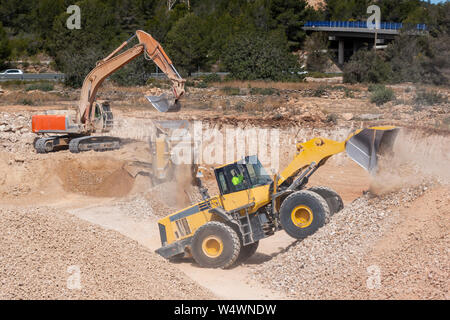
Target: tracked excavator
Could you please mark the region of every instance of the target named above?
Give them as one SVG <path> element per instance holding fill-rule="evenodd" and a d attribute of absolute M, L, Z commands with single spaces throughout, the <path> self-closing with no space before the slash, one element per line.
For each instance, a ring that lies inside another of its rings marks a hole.
<path fill-rule="evenodd" d="M 332 216 L 343 208 L 343 202 L 339 194 L 329 187 L 307 187 L 309 178 L 334 155 L 346 151 L 347 155 L 362 167 L 372 173 L 376 171 L 379 156 L 391 154 L 393 144 L 399 129 L 390 127 L 373 127 L 355 131 L 344 141 L 336 141 L 320 137 L 296 145 L 296 154 L 288 166 L 278 174 L 269 175 L 256 156 L 248 156 L 236 162 L 215 168 L 214 172 L 220 194 L 212 197 L 205 193 L 203 201 L 169 215 L 158 221 L 162 247 L 155 251 L 167 259 L 176 259 L 188 256 L 192 257 L 200 266 L 208 268 L 226 268 L 232 266 L 237 261 L 244 261 L 256 252 L 260 240 L 272 236 L 275 232 L 282 230 L 295 239 L 302 239 L 311 235 L 330 220 Z"/>
<path fill-rule="evenodd" d="M 183 97 L 185 80 L 179 75 L 172 62 L 158 42 L 148 33 L 138 30 L 131 38 L 124 42 L 106 57 L 98 62 L 95 67 L 85 78 L 82 88 L 76 116 L 48 114 L 44 115 L 33 115 L 32 120 L 32 131 L 37 134 L 45 136 L 35 140 L 34 147 L 38 153 L 46 153 L 65 146 L 73 153 L 91 150 L 102 151 L 118 149 L 121 142 L 119 138 L 100 135 L 95 137 L 93 133 L 105 133 L 112 130 L 114 123 L 114 118 L 108 101 L 96 101 L 97 91 L 105 79 L 114 72 L 142 54 L 148 60 L 152 60 L 167 76 L 172 84 L 171 93 L 164 93 L 160 96 L 146 96 L 150 103 L 160 112 L 171 112 L 180 110 L 179 98 Z M 136 36 L 140 43 L 119 54 Z"/>

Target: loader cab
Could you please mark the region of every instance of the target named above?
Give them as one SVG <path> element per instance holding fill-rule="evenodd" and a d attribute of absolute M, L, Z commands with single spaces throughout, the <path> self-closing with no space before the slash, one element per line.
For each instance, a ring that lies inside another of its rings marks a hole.
<path fill-rule="evenodd" d="M 272 180 L 256 156 L 247 156 L 241 160 L 215 169 L 215 174 L 217 182 L 221 195 L 237 192 L 262 186 L 272 184 Z M 233 182 L 233 177 L 239 177 L 236 179 Z"/>

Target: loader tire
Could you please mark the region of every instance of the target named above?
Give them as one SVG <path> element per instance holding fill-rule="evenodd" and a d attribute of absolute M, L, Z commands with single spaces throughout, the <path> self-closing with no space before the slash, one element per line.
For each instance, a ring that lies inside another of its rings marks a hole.
<path fill-rule="evenodd" d="M 208 268 L 227 268 L 233 265 L 239 255 L 241 247 L 240 240 L 237 233 L 230 227 L 223 223 L 214 221 L 205 224 L 199 228 L 198 228 L 193 237 L 191 246 L 193 258 L 200 266 Z"/>
<path fill-rule="evenodd" d="M 244 262 L 249 258 L 254 255 L 257 250 L 259 244 L 259 240 L 255 242 L 241 247 L 240 253 L 237 259 L 237 262 L 240 263 Z"/>
<path fill-rule="evenodd" d="M 334 215 L 336 213 L 343 209 L 344 206 L 343 201 L 339 194 L 331 188 L 324 186 L 316 186 L 318 187 L 313 187 L 308 189 L 308 190 L 316 193 L 323 197 L 326 201 L 329 207 L 330 211 L 330 217 Z"/>
<path fill-rule="evenodd" d="M 303 190 L 292 193 L 284 200 L 280 208 L 280 221 L 283 228 L 287 234 L 296 239 L 303 239 L 314 233 L 325 224 L 326 218 L 329 214 L 329 208 L 325 199 L 318 194 L 311 191 Z"/>

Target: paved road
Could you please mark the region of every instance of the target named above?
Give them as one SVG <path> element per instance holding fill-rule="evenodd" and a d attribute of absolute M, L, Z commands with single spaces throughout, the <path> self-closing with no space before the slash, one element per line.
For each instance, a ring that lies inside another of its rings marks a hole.
<path fill-rule="evenodd" d="M 64 74 L 58 73 L 25 73 L 22 75 L 12 75 L 14 74 L 6 75 L 0 75 L 0 81 L 22 80 L 26 81 L 43 80 L 54 80 L 52 81 L 64 80 Z"/>

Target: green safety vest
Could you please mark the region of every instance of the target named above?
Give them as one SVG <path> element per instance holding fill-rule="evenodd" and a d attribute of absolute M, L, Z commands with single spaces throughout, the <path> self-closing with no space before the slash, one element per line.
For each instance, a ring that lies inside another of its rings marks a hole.
<path fill-rule="evenodd" d="M 238 175 L 240 176 L 234 176 L 232 179 L 233 186 L 234 184 L 235 186 L 239 184 L 243 181 L 243 175 Z"/>

